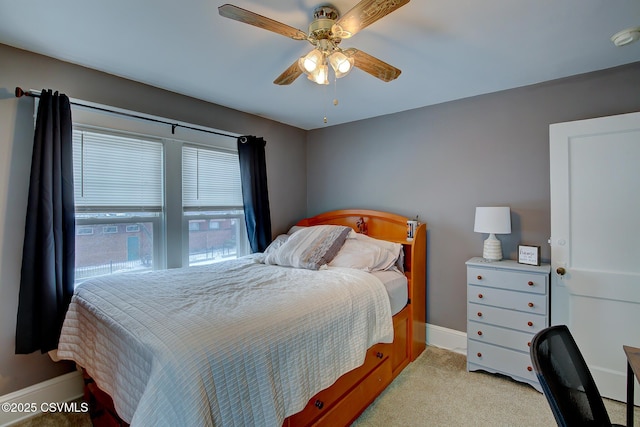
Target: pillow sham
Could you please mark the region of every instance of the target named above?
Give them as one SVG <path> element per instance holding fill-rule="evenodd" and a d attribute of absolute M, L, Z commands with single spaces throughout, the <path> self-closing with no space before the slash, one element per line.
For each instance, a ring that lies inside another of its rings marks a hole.
<path fill-rule="evenodd" d="M 363 270 L 371 272 L 392 269 L 397 263 L 402 253 L 402 245 L 399 243 L 395 243 L 377 239 L 358 233 L 352 232 L 346 240 L 338 253 L 329 264 L 330 267 L 345 267 Z"/>
<path fill-rule="evenodd" d="M 319 225 L 299 229 L 289 236 L 280 246 L 265 255 L 264 262 L 266 264 L 286 266 L 313 270 L 317 270 L 331 261 L 335 256 L 343 245 L 345 240 L 351 231 L 351 228 L 345 226 L 329 225 Z"/>
<path fill-rule="evenodd" d="M 302 230 L 300 229 L 309 228 L 306 226 L 299 226 L 295 225 L 291 227 L 287 233 L 287 235 L 290 235 L 297 231 Z"/>
<path fill-rule="evenodd" d="M 279 248 L 288 240 L 289 236 L 288 234 L 280 234 L 272 241 L 264 251 L 264 255 L 274 252 Z"/>

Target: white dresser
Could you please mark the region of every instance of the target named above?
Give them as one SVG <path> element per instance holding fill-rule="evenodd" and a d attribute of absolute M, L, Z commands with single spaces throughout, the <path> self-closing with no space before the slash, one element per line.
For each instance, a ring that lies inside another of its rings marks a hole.
<path fill-rule="evenodd" d="M 549 279 L 550 267 L 547 263 L 540 266 L 531 266 L 508 260 L 489 262 L 480 257 L 467 260 L 467 371 L 481 370 L 507 375 L 518 381 L 529 383 L 539 391 L 542 391 L 532 367 L 529 351 L 530 342 L 535 334 L 549 325 Z"/>

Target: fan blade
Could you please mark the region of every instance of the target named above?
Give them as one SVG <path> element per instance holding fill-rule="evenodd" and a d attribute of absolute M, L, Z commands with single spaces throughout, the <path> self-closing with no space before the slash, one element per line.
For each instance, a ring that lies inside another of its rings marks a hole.
<path fill-rule="evenodd" d="M 219 12 L 221 16 L 245 23 L 283 35 L 296 40 L 307 40 L 307 34 L 303 31 L 255 13 L 230 4 L 224 4 L 218 8 Z"/>
<path fill-rule="evenodd" d="M 284 85 L 288 85 L 292 83 L 303 73 L 298 64 L 298 60 L 297 60 L 289 67 L 279 76 L 274 80 L 273 84 Z"/>
<path fill-rule="evenodd" d="M 355 34 L 361 30 L 387 15 L 408 3 L 411 0 L 362 0 L 350 10 L 339 18 L 336 24 L 343 32 L 342 38 L 347 38 Z"/>
<path fill-rule="evenodd" d="M 377 78 L 387 82 L 394 80 L 401 74 L 401 70 L 364 52 L 354 48 L 349 48 L 344 51 L 354 59 L 354 66 L 368 73 Z"/>

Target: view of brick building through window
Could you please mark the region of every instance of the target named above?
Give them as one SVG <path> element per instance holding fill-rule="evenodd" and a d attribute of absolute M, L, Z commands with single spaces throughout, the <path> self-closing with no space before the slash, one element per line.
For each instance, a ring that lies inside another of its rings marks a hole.
<path fill-rule="evenodd" d="M 237 219 L 218 219 L 204 220 L 198 219 L 196 220 L 189 220 L 189 265 L 207 264 L 230 258 L 235 258 L 237 253 Z"/>
<path fill-rule="evenodd" d="M 110 224 L 85 224 L 76 226 L 76 284 L 92 277 L 128 271 L 152 270 L 154 265 L 153 222 L 121 222 Z M 213 263 L 237 256 L 237 230 L 238 221 L 235 217 L 224 219 L 189 219 L 189 266 Z"/>

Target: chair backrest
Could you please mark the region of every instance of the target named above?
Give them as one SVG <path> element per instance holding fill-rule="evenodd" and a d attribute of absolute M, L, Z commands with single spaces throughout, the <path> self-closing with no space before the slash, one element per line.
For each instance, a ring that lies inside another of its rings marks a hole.
<path fill-rule="evenodd" d="M 609 417 L 597 387 L 582 355 L 576 343 L 567 326 L 559 325 L 547 328 L 537 333 L 531 342 L 530 353 L 534 369 L 557 422 L 558 426 L 612 426 Z"/>

